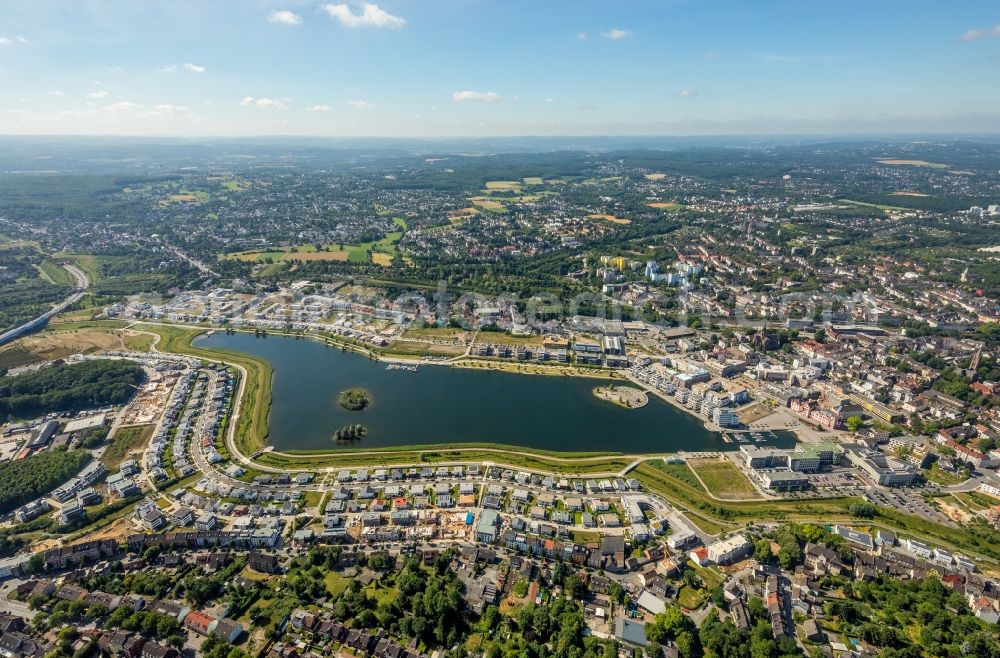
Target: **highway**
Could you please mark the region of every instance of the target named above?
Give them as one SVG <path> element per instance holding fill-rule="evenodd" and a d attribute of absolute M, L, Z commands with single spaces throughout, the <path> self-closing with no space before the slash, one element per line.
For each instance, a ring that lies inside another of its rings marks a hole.
<path fill-rule="evenodd" d="M 77 282 L 75 292 L 45 313 L 30 321 L 8 331 L 0 335 L 0 346 L 10 342 L 22 336 L 42 328 L 46 325 L 48 320 L 82 298 L 90 284 L 84 272 L 75 266 L 68 264 L 61 265 Z"/>

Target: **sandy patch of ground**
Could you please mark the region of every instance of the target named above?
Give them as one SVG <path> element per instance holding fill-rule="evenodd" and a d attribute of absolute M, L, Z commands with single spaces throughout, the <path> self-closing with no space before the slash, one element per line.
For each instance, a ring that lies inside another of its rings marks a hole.
<path fill-rule="evenodd" d="M 73 354 L 88 354 L 113 349 L 126 349 L 122 336 L 115 332 L 92 329 L 81 329 L 72 331 L 54 332 L 46 332 L 23 338 L 17 343 L 23 348 L 45 361 L 64 358 Z"/>
<path fill-rule="evenodd" d="M 971 519 L 973 515 L 958 506 L 943 502 L 939 499 L 937 502 L 942 512 L 950 518 L 960 523 L 964 523 Z"/>
<path fill-rule="evenodd" d="M 31 549 L 35 552 L 42 552 L 59 546 L 59 541 L 55 539 L 46 539 L 32 544 Z"/>
<path fill-rule="evenodd" d="M 626 219 L 617 217 L 609 214 L 603 213 L 597 213 L 589 215 L 588 214 L 588 218 L 593 219 L 599 219 L 611 222 L 613 223 L 626 225 L 631 223 L 631 220 Z"/>
<path fill-rule="evenodd" d="M 649 174 L 645 174 L 645 178 L 648 180 L 653 181 L 661 180 L 667 176 L 663 173 L 651 173 Z"/>
<path fill-rule="evenodd" d="M 124 541 L 128 535 L 134 533 L 135 529 L 130 522 L 131 513 L 118 519 L 100 529 L 81 538 L 80 541 L 88 541 L 104 539 L 112 539 L 120 541 Z"/>
<path fill-rule="evenodd" d="M 764 402 L 753 403 L 737 410 L 740 418 L 741 422 L 748 425 L 773 414 L 773 409 L 765 403 Z"/>
<path fill-rule="evenodd" d="M 898 191 L 896 192 L 892 192 L 891 195 L 896 196 L 921 197 L 929 197 L 932 195 L 927 194 L 909 191 Z"/>
<path fill-rule="evenodd" d="M 936 168 L 946 168 L 947 165 L 939 163 L 932 163 L 924 160 L 904 159 L 887 159 L 877 158 L 877 162 L 881 164 L 900 166 L 910 166 Z"/>

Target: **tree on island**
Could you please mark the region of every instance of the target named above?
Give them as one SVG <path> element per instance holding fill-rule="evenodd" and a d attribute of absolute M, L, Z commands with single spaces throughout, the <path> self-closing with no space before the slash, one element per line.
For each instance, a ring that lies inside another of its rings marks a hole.
<path fill-rule="evenodd" d="M 340 394 L 339 401 L 340 406 L 351 411 L 359 411 L 365 409 L 371 402 L 371 395 L 363 389 L 349 389 L 344 391 Z"/>
<path fill-rule="evenodd" d="M 350 424 L 339 429 L 334 432 L 332 438 L 336 442 L 344 442 L 361 440 L 367 434 L 367 430 L 363 425 L 357 424 Z"/>

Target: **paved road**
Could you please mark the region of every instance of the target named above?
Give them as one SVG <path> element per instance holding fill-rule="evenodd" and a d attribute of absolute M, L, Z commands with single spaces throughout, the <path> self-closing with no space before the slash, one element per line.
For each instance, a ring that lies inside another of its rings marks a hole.
<path fill-rule="evenodd" d="M 23 335 L 42 328 L 45 322 L 82 298 L 90 284 L 84 272 L 72 265 L 67 264 L 62 267 L 73 276 L 77 283 L 77 288 L 74 293 L 45 313 L 30 321 L 23 324 L 0 335 L 0 345 L 10 342 Z"/>
<path fill-rule="evenodd" d="M 0 613 L 7 613 L 28 620 L 32 620 L 37 613 L 29 608 L 27 604 L 8 598 L 8 595 L 23 581 L 19 579 L 9 579 L 0 586 Z"/>

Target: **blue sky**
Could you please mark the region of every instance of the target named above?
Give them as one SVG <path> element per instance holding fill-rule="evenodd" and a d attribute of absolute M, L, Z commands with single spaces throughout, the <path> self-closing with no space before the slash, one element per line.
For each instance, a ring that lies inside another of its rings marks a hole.
<path fill-rule="evenodd" d="M 1000 4 L 993 0 L 795 0 L 377 0 L 373 2 L 234 0 L 5 0 L 0 23 L 0 133 L 44 134 L 421 136 L 860 133 L 869 132 L 1000 132 Z"/>

